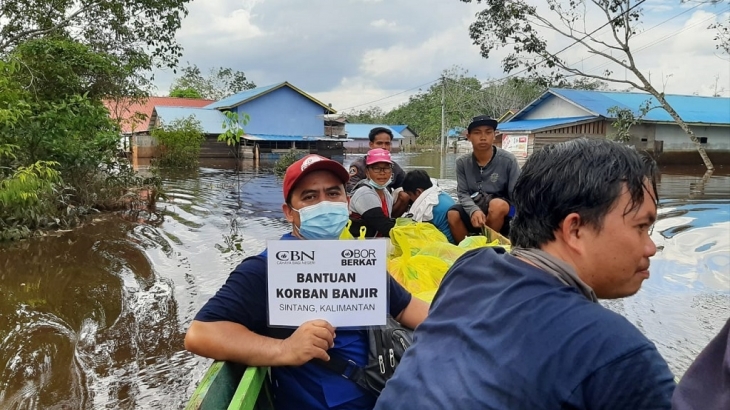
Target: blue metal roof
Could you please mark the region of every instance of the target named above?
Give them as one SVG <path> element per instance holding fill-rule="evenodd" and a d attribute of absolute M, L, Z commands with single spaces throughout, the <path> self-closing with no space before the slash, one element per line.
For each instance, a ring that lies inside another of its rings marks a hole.
<path fill-rule="evenodd" d="M 301 90 L 285 81 L 275 84 L 263 86 L 248 90 L 243 91 L 225 98 L 206 106 L 205 108 L 212 109 L 229 109 L 243 104 L 249 101 L 262 96 L 268 93 L 285 86 L 290 88 L 316 104 L 320 105 L 331 113 L 335 113 L 335 110 Z"/>
<path fill-rule="evenodd" d="M 462 134 L 466 129 L 465 127 L 457 126 L 452 128 L 447 131 L 447 137 L 460 137 Z"/>
<path fill-rule="evenodd" d="M 323 137 L 311 136 L 305 136 L 283 135 L 257 134 L 245 134 L 243 138 L 247 140 L 254 141 L 273 141 L 288 142 L 311 141 L 317 141 Z"/>
<path fill-rule="evenodd" d="M 638 110 L 647 100 L 651 101 L 651 107 L 659 106 L 659 102 L 651 94 L 630 92 L 600 91 L 552 88 L 511 119 L 516 121 L 550 95 L 554 95 L 567 100 L 586 110 L 590 114 L 613 118 L 608 112 L 608 108 L 615 106 L 633 111 L 638 114 Z M 677 112 L 685 122 L 697 124 L 717 124 L 730 125 L 730 98 L 722 97 L 709 97 L 665 94 L 667 101 Z M 642 121 L 665 122 L 674 122 L 673 118 L 662 108 L 655 108 L 648 112 Z"/>
<path fill-rule="evenodd" d="M 390 126 L 382 124 L 367 124 L 345 123 L 345 129 L 347 134 L 349 138 L 357 140 L 368 139 L 369 132 L 374 128 L 379 127 L 383 127 L 389 129 L 393 132 L 393 139 L 402 139 L 404 138 L 400 133 Z"/>
<path fill-rule="evenodd" d="M 390 127 L 392 130 L 397 132 L 400 133 L 407 128 L 407 125 L 390 125 Z"/>
<path fill-rule="evenodd" d="M 155 110 L 160 120 L 165 124 L 169 124 L 173 121 L 183 119 L 187 117 L 192 116 L 199 122 L 205 134 L 220 134 L 224 131 L 222 126 L 226 118 L 224 114 L 217 110 L 202 108 L 178 107 L 171 107 L 155 106 Z"/>
<path fill-rule="evenodd" d="M 572 124 L 598 119 L 601 117 L 595 116 L 582 116 L 580 117 L 558 118 L 522 120 L 504 122 L 498 125 L 498 131 L 503 132 L 537 132 L 549 128 L 560 126 L 568 126 Z"/>

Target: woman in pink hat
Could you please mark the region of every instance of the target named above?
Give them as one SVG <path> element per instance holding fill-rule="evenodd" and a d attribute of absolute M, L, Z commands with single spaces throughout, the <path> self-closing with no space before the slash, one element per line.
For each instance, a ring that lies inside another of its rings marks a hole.
<path fill-rule="evenodd" d="M 350 215 L 352 222 L 350 230 L 354 237 L 358 237 L 361 225 L 366 227 L 366 237 L 388 237 L 391 229 L 395 226 L 395 219 L 391 218 L 393 198 L 387 188 L 391 180 L 393 172 L 390 152 L 380 147 L 369 151 L 365 160 L 366 168 L 366 179 L 360 181 L 355 187 L 349 203 Z"/>

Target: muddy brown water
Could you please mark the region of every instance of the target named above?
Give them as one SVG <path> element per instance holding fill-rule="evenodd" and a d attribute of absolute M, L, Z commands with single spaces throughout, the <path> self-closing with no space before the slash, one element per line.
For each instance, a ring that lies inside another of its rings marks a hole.
<path fill-rule="evenodd" d="M 271 173 L 272 164 L 247 164 L 238 178 L 225 161 L 206 161 L 195 172 L 165 172 L 163 181 L 170 198 L 158 205 L 165 215 L 162 224 L 154 225 L 125 220 L 113 215 L 101 215 L 77 230 L 0 246 L 0 409 L 181 409 L 211 362 L 183 351 L 183 334 L 196 312 L 218 288 L 239 260 L 263 250 L 266 239 L 276 239 L 289 229 L 281 212 L 281 182 Z M 663 205 L 652 235 L 660 249 L 652 263 L 652 275 L 635 297 L 604 303 L 625 316 L 655 342 L 677 376 L 681 374 L 730 315 L 730 171 L 721 169 L 705 180 L 699 168 L 664 168 L 659 189 Z M 454 153 L 442 160 L 438 153 L 398 154 L 395 159 L 407 169 L 424 168 L 448 191 L 454 194 Z"/>

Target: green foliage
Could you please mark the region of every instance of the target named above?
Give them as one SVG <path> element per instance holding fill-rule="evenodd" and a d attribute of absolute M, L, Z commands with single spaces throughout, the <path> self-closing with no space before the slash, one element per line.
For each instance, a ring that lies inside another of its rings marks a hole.
<path fill-rule="evenodd" d="M 218 141 L 225 142 L 230 147 L 234 147 L 240 144 L 241 139 L 245 132 L 244 131 L 243 126 L 247 125 L 250 120 L 250 116 L 245 113 L 239 116 L 238 113 L 231 111 L 226 111 L 224 114 L 226 117 L 222 125 L 224 132 L 218 136 Z"/>
<path fill-rule="evenodd" d="M 613 106 L 607 109 L 608 114 L 614 118 L 612 125 L 617 131 L 608 137 L 614 140 L 625 143 L 630 141 L 632 137 L 631 128 L 635 125 L 640 124 L 642 120 L 650 110 L 657 107 L 651 107 L 651 100 L 646 100 L 641 106 L 638 113 L 635 114 L 632 110 L 617 106 Z"/>
<path fill-rule="evenodd" d="M 170 92 L 170 97 L 184 98 L 188 98 L 201 99 L 202 97 L 199 91 L 193 88 L 189 88 L 173 87 Z"/>
<path fill-rule="evenodd" d="M 419 134 L 418 144 L 433 144 L 438 142 L 441 136 L 441 110 L 442 92 L 445 96 L 445 130 L 458 126 L 465 127 L 472 117 L 479 115 L 489 115 L 497 119 L 509 109 L 521 108 L 542 93 L 546 88 L 540 83 L 530 79 L 513 78 L 504 80 L 482 82 L 459 67 L 455 66 L 443 72 L 444 80 L 410 97 L 408 101 L 387 113 L 376 107 L 348 113 L 348 121 L 353 122 L 395 124 L 406 124 Z"/>
<path fill-rule="evenodd" d="M 200 123 L 192 116 L 173 121 L 169 124 L 165 124 L 151 131 L 151 136 L 155 138 L 160 146 L 160 153 L 159 164 L 166 167 L 189 168 L 197 167 L 202 143 L 205 139 Z"/>
<path fill-rule="evenodd" d="M 244 72 L 221 67 L 215 69 L 211 69 L 208 75 L 204 76 L 199 68 L 195 65 L 188 65 L 182 69 L 182 75 L 174 80 L 171 88 L 170 97 L 175 90 L 195 90 L 203 98 L 215 100 L 219 100 L 236 93 L 256 87 L 255 83 L 247 80 Z"/>
<path fill-rule="evenodd" d="M 52 37 L 75 41 L 88 45 L 93 49 L 117 56 L 134 71 L 164 66 L 172 67 L 176 65 L 182 50 L 175 40 L 175 33 L 180 28 L 182 18 L 187 15 L 186 5 L 190 0 L 14 0 L 0 2 L 0 55 L 6 55 L 17 46 L 34 39 Z"/>
<path fill-rule="evenodd" d="M 86 214 L 96 209 L 122 209 L 130 202 L 127 197 L 131 187 L 153 185 L 155 181 L 145 181 L 137 177 L 127 162 L 118 158 L 119 129 L 111 120 L 101 100 L 107 96 L 122 96 L 141 92 L 133 76 L 117 57 L 95 51 L 89 47 L 72 41 L 55 38 L 40 39 L 23 42 L 0 61 L 0 192 L 0 239 L 14 239 L 29 235 L 33 230 L 74 225 Z"/>
<path fill-rule="evenodd" d="M 285 173 L 287 168 L 295 162 L 302 157 L 302 153 L 295 150 L 291 150 L 280 157 L 275 164 L 273 171 L 275 175 L 279 177 L 283 177 Z"/>

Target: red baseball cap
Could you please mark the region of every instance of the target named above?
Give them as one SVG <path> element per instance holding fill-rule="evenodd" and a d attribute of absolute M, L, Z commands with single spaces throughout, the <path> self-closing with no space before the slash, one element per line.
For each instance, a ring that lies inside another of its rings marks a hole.
<path fill-rule="evenodd" d="M 349 174 L 342 164 L 315 154 L 310 154 L 295 162 L 287 168 L 284 178 L 283 185 L 283 192 L 285 201 L 288 201 L 290 193 L 294 187 L 303 177 L 312 172 L 320 170 L 326 170 L 331 172 L 337 176 L 345 185 L 349 179 Z"/>

